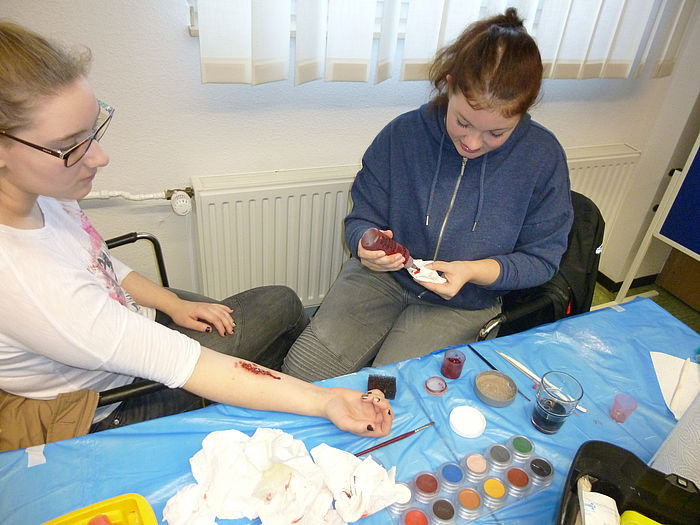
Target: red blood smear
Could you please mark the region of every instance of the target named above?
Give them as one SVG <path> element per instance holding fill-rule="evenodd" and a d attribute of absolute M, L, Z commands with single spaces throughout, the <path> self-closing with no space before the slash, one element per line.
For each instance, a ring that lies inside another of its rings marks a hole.
<path fill-rule="evenodd" d="M 282 377 L 277 376 L 266 370 L 262 369 L 255 365 L 251 363 L 241 363 L 241 366 L 245 369 L 257 375 L 266 375 L 278 380 Z"/>

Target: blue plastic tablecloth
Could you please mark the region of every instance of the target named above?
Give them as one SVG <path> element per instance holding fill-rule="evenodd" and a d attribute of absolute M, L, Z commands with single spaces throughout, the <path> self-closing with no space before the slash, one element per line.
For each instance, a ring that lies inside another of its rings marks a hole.
<path fill-rule="evenodd" d="M 478 521 L 478 523 L 541 524 L 554 522 L 566 476 L 579 445 L 591 439 L 607 441 L 624 447 L 647 462 L 676 422 L 664 401 L 649 357 L 652 351 L 664 352 L 684 359 L 695 355 L 700 345 L 700 336 L 648 299 L 637 299 L 623 305 L 590 312 L 515 335 L 471 344 L 497 368 L 512 377 L 531 402 L 519 395 L 509 407 L 493 408 L 481 402 L 474 394 L 475 375 L 488 368 L 467 346 L 461 347 L 468 359 L 461 378 L 449 381 L 446 395 L 431 398 L 424 390 L 425 378 L 440 374 L 441 351 L 419 358 L 322 382 L 326 385 L 341 385 L 365 391 L 369 373 L 393 374 L 397 379 L 397 398 L 391 403 L 397 415 L 390 438 L 435 420 L 435 425 L 401 441 L 371 453 L 373 458 L 387 468 L 397 465 L 397 480 L 409 482 L 418 471 L 435 471 L 443 462 L 459 460 L 472 452 L 484 452 L 491 443 L 504 443 L 515 434 L 525 435 L 533 441 L 536 454 L 551 460 L 556 472 L 551 486 Z M 125 493 L 136 492 L 146 497 L 160 521 L 165 503 L 183 486 L 194 482 L 188 460 L 200 449 L 203 438 L 212 431 L 235 428 L 250 435 L 259 427 L 279 428 L 303 441 L 309 450 L 321 443 L 352 452 L 363 450 L 383 440 L 364 438 L 341 432 L 326 420 L 279 413 L 268 413 L 222 405 L 214 405 L 200 410 L 46 445 L 43 452 L 47 462 L 28 468 L 28 453 L 22 450 L 0 453 L 0 515 L 3 524 L 38 524 L 81 507 Z M 589 413 L 571 415 L 559 432 L 549 436 L 536 431 L 530 422 L 534 393 L 533 382 L 500 357 L 497 350 L 519 360 L 540 376 L 550 369 L 564 370 L 577 377 L 585 389 L 582 404 Z M 479 438 L 466 439 L 452 432 L 448 420 L 451 409 L 461 404 L 477 407 L 487 418 L 486 430 Z M 607 415 L 617 392 L 632 393 L 639 406 L 623 425 L 615 422 Z M 364 525 L 391 523 L 390 515 L 385 510 L 360 521 Z M 248 520 L 219 520 L 219 523 L 248 523 Z"/>

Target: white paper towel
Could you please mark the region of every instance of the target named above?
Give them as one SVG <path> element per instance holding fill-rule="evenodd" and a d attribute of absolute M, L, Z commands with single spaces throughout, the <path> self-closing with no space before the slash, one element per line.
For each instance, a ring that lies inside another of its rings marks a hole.
<path fill-rule="evenodd" d="M 699 393 L 661 445 L 649 464 L 653 468 L 667 474 L 676 474 L 692 481 L 700 488 L 700 395 Z"/>
<path fill-rule="evenodd" d="M 447 282 L 445 278 L 440 275 L 436 270 L 426 268 L 426 266 L 433 262 L 431 259 L 426 261 L 419 259 L 412 259 L 416 268 L 407 268 L 407 270 L 416 281 L 439 283 L 443 283 Z"/>
<path fill-rule="evenodd" d="M 193 475 L 197 483 L 186 486 L 168 501 L 163 512 L 163 518 L 171 525 L 212 525 L 216 517 L 224 519 L 255 518 L 259 517 L 264 525 L 341 525 L 370 514 L 392 504 L 400 494 L 394 480 L 394 467 L 388 472 L 369 457 L 362 461 L 350 453 L 322 444 L 313 449 L 313 460 L 302 442 L 278 429 L 259 428 L 252 437 L 235 430 L 211 432 L 202 442 L 202 448 L 190 460 Z"/>
<path fill-rule="evenodd" d="M 681 418 L 700 391 L 700 364 L 693 362 L 689 359 L 684 360 L 674 356 L 659 352 L 650 352 L 652 361 L 665 402 L 678 421 Z"/>

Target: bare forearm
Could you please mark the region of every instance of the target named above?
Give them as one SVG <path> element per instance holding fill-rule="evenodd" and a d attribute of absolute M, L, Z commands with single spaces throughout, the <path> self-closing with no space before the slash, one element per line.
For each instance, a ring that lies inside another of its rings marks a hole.
<path fill-rule="evenodd" d="M 313 416 L 326 417 L 324 412 L 326 389 L 238 358 L 234 358 L 202 347 L 202 353 L 191 377 L 184 386 L 185 389 L 211 400 L 252 409 L 271 410 Z"/>
<path fill-rule="evenodd" d="M 122 280 L 121 285 L 137 303 L 143 306 L 152 307 L 164 312 L 168 313 L 171 306 L 180 300 L 174 293 L 151 281 L 137 272 L 132 271 Z"/>
<path fill-rule="evenodd" d="M 314 385 L 241 359 L 221 354 L 207 348 L 202 348 L 202 352 L 193 373 L 183 388 L 212 400 L 253 409 L 285 412 L 327 418 L 340 429 L 364 436 L 384 436 L 390 432 L 394 416 L 390 406 L 382 393 L 376 390 L 366 393 L 340 387 L 323 387 Z"/>

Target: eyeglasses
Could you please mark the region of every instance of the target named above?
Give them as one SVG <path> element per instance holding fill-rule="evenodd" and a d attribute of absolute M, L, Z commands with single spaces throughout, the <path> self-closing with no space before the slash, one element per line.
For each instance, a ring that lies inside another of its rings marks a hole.
<path fill-rule="evenodd" d="M 66 167 L 70 167 L 75 165 L 82 159 L 89 149 L 93 140 L 100 141 L 106 130 L 112 118 L 114 112 L 114 108 L 98 100 L 99 112 L 94 130 L 88 137 L 76 144 L 63 151 L 48 148 L 29 142 L 25 140 L 9 134 L 0 129 L 0 134 L 8 138 L 51 155 L 59 158 L 63 160 Z"/>

